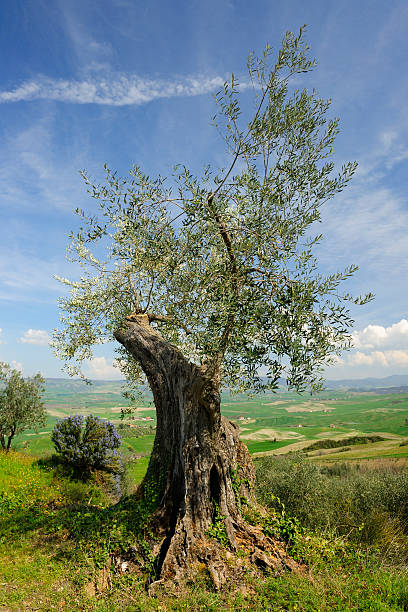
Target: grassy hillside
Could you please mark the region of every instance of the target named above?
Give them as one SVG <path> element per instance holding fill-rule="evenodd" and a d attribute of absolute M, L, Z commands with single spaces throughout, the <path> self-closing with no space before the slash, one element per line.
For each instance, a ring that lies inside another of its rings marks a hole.
<path fill-rule="evenodd" d="M 339 475 L 312 466 L 309 461 L 269 458 L 259 460 L 257 465 L 260 499 L 272 508 L 269 520 L 257 516 L 253 509 L 244 507 L 247 520 L 262 523 L 266 532 L 286 541 L 292 555 L 302 564 L 300 573 L 287 572 L 279 576 L 265 575 L 263 579 L 248 578 L 244 587 L 228 586 L 218 593 L 213 589 L 207 575 L 199 575 L 177 592 L 159 592 L 150 598 L 145 591 L 146 575 L 140 572 L 129 573 L 109 561 L 131 545 L 144 543 L 145 516 L 138 501 L 131 496 L 114 504 L 96 482 L 86 485 L 69 481 L 44 462 L 40 463 L 21 453 L 0 454 L 0 610 L 136 611 L 165 610 L 217 611 L 246 610 L 337 611 L 356 610 L 398 611 L 408 609 L 407 544 L 406 527 L 390 499 L 400 505 L 408 502 L 407 474 L 398 469 L 393 472 L 377 470 L 377 485 L 373 484 L 373 476 L 358 475 L 359 483 L 351 473 Z M 350 495 L 357 507 L 346 529 L 335 517 L 337 502 L 347 505 Z M 336 504 L 333 495 L 324 505 L 316 502 L 326 497 L 335 482 L 338 497 Z M 382 495 L 383 505 L 378 509 L 376 499 L 381 490 L 378 481 L 387 486 L 387 496 Z M 347 497 L 341 495 L 345 481 L 349 482 Z M 271 493 L 278 490 L 282 498 L 280 502 Z M 367 493 L 372 502 L 368 506 L 363 503 Z M 372 512 L 374 507 L 383 514 L 376 518 Z M 292 496 L 285 494 L 285 485 Z"/>
<path fill-rule="evenodd" d="M 126 469 L 121 488 L 128 496 L 118 502 L 107 481 L 100 477 L 88 484 L 72 482 L 48 459 L 53 450 L 49 436 L 57 419 L 75 413 L 92 413 L 123 426 L 121 411 L 130 405 L 122 397 L 120 383 L 100 383 L 86 388 L 80 381 L 48 381 L 46 394 L 47 424 L 39 432 L 29 431 L 15 439 L 19 451 L 0 456 L 0 610 L 13 610 L 234 610 L 342 610 L 408 610 L 408 471 L 408 394 L 338 390 L 326 391 L 316 398 L 285 392 L 254 397 L 223 395 L 222 412 L 241 426 L 241 436 L 255 458 L 259 499 L 272 513 L 267 521 L 246 508 L 247 520 L 264 524 L 265 531 L 286 541 L 291 553 L 305 567 L 301 572 L 248 580 L 244 590 L 231 585 L 222 592 L 214 591 L 207 575 L 199 575 L 178 594 L 161 593 L 149 598 L 146 593 L 146 572 L 122 573 L 108 561 L 136 542 L 145 568 L 149 566 L 149 550 L 145 547 L 146 512 L 133 495 L 147 468 L 154 437 L 155 411 L 148 395 L 127 418 L 121 432 Z"/>

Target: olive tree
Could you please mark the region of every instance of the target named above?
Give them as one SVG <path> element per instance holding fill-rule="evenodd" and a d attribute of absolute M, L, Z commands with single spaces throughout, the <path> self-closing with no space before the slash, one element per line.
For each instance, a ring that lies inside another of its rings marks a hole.
<path fill-rule="evenodd" d="M 28 429 L 37 428 L 45 423 L 46 417 L 46 413 L 42 399 L 44 388 L 44 379 L 39 373 L 32 377 L 24 379 L 20 371 L 13 369 L 6 363 L 0 363 L 0 444 L 2 449 L 8 452 L 11 446 L 12 441 L 15 436 Z"/>
<path fill-rule="evenodd" d="M 157 415 L 156 436 L 144 484 L 154 481 L 160 489 L 156 514 L 158 527 L 157 564 L 159 577 L 177 576 L 190 564 L 200 558 L 214 575 L 214 552 L 205 537 L 217 511 L 221 514 L 232 550 L 247 534 L 255 557 L 263 546 L 241 516 L 241 504 L 237 489 L 254 480 L 253 467 L 246 447 L 239 440 L 238 427 L 220 415 L 220 388 L 249 391 L 275 390 L 282 375 L 297 390 L 320 388 L 322 369 L 334 355 L 349 347 L 351 322 L 347 300 L 360 304 L 371 297 L 355 298 L 340 292 L 339 284 L 356 270 L 356 266 L 324 276 L 318 271 L 313 249 L 322 236 L 313 234 L 312 225 L 320 220 L 321 205 L 344 189 L 356 169 L 356 163 L 346 163 L 337 173 L 330 158 L 339 120 L 326 117 L 331 101 L 319 98 L 315 91 L 296 90 L 290 79 L 311 71 L 316 62 L 309 57 L 302 30 L 297 37 L 288 31 L 274 60 L 269 45 L 262 56 L 249 56 L 248 67 L 254 105 L 252 117 L 246 119 L 240 105 L 240 86 L 234 75 L 216 95 L 218 109 L 213 121 L 225 140 L 229 161 L 224 169 L 207 168 L 197 177 L 184 166 L 176 166 L 171 179 L 149 177 L 137 166 L 123 179 L 106 167 L 106 181 L 99 186 L 83 173 L 90 195 L 97 201 L 97 215 L 77 209 L 82 228 L 71 236 L 70 255 L 85 268 L 83 277 L 76 281 L 59 278 L 70 290 L 69 296 L 61 299 L 62 327 L 54 333 L 54 347 L 71 374 L 79 374 L 82 360 L 92 358 L 92 346 L 117 339 L 119 367 L 135 387 L 145 375 L 153 394 Z"/>

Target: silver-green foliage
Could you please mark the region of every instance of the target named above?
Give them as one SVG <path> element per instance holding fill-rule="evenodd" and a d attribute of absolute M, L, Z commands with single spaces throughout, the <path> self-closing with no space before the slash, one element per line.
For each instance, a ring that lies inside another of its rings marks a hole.
<path fill-rule="evenodd" d="M 106 167 L 106 183 L 97 186 L 83 173 L 89 192 L 98 203 L 98 216 L 91 216 L 77 208 L 83 227 L 71 237 L 70 256 L 84 267 L 84 276 L 78 281 L 59 279 L 71 289 L 69 297 L 61 299 L 62 328 L 54 333 L 54 346 L 71 374 L 79 372 L 82 359 L 91 358 L 93 345 L 113 339 L 113 332 L 130 313 L 147 313 L 165 338 L 182 349 L 185 355 L 222 373 L 224 384 L 244 389 L 273 388 L 281 374 L 296 388 L 319 387 L 320 371 L 331 355 L 349 347 L 351 319 L 345 302 L 363 303 L 372 297 L 356 298 L 339 293 L 339 284 L 358 268 L 353 266 L 325 277 L 319 273 L 313 248 L 322 237 L 311 233 L 311 225 L 319 221 L 321 206 L 345 187 L 355 171 L 356 163 L 346 163 L 337 174 L 333 172 L 332 147 L 338 131 L 338 119 L 327 118 L 330 101 L 319 98 L 315 91 L 294 90 L 290 79 L 313 69 L 316 61 L 309 59 L 302 29 L 297 37 L 288 31 L 275 61 L 268 45 L 262 57 L 250 56 L 247 66 L 253 88 L 254 112 L 250 120 L 244 120 L 240 105 L 240 86 L 234 75 L 216 95 L 218 110 L 213 121 L 223 136 L 231 159 L 228 167 L 216 170 L 206 166 L 201 176 L 195 176 L 184 166 L 176 166 L 170 180 L 147 177 L 137 165 L 126 178 L 120 178 Z M 131 381 L 140 380 L 136 363 L 119 346 L 119 365 Z M 259 375 L 261 365 L 268 376 L 267 384 Z"/>
<path fill-rule="evenodd" d="M 2 449 L 9 450 L 13 438 L 27 429 L 36 428 L 41 425 L 45 424 L 46 416 L 43 399 L 44 387 L 44 379 L 39 373 L 32 377 L 24 379 L 21 373 L 17 370 L 11 368 L 9 364 L 0 361 L 0 444 Z"/>

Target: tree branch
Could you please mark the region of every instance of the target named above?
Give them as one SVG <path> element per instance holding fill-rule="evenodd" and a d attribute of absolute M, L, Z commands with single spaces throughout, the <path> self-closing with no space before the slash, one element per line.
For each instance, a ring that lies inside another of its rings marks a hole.
<path fill-rule="evenodd" d="M 217 208 L 213 205 L 214 197 L 214 192 L 207 197 L 207 202 L 213 214 L 221 236 L 226 248 L 230 262 L 231 270 L 231 276 L 233 291 L 236 299 L 238 299 L 239 292 L 238 277 L 238 270 L 237 261 L 234 252 L 231 238 L 227 229 L 216 209 Z M 217 352 L 212 361 L 209 365 L 207 370 L 209 374 L 214 374 L 218 371 L 220 366 L 231 335 L 235 319 L 235 312 L 230 310 L 228 314 L 227 319 Z"/>
<path fill-rule="evenodd" d="M 159 322 L 168 323 L 180 328 L 184 330 L 186 334 L 190 334 L 193 332 L 179 321 L 170 316 L 166 315 L 159 315 L 154 313 L 148 312 L 137 312 L 129 315 L 125 317 L 126 320 L 132 322 L 139 322 L 141 314 L 147 315 L 149 323 L 154 322 Z"/>

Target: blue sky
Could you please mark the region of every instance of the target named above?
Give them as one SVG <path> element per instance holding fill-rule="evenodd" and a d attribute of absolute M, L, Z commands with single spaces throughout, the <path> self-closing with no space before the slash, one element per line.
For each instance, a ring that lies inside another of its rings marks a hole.
<path fill-rule="evenodd" d="M 78 206 L 93 210 L 77 170 L 86 169 L 95 180 L 102 179 L 104 162 L 123 175 L 135 162 L 151 174 L 168 174 L 174 163 L 184 163 L 197 172 L 207 163 L 221 164 L 225 158 L 223 144 L 209 121 L 215 109 L 212 94 L 232 72 L 244 79 L 246 61 L 249 51 L 261 52 L 267 40 L 278 50 L 284 32 L 308 24 L 306 37 L 319 64 L 303 85 L 333 99 L 332 113 L 341 117 L 341 132 L 336 144 L 336 162 L 357 159 L 360 167 L 350 188 L 326 206 L 321 230 L 326 238 L 319 252 L 323 270 L 338 269 L 355 262 L 361 268 L 346 288 L 358 294 L 373 290 L 376 300 L 354 311 L 356 348 L 328 371 L 328 378 L 379 376 L 408 372 L 408 116 L 406 102 L 408 98 L 408 5 L 406 1 L 350 0 L 269 1 L 265 0 L 172 1 L 156 0 L 2 0 L 0 11 L 0 167 L 1 240 L 0 245 L 0 359 L 17 365 L 27 376 L 40 369 L 45 376 L 61 376 L 60 366 L 48 346 L 48 336 L 58 324 L 57 298 L 62 289 L 52 275 L 73 276 L 65 256 L 68 233 L 78 224 L 72 211 Z M 85 368 L 90 377 L 116 378 L 111 349 L 105 346 Z"/>

